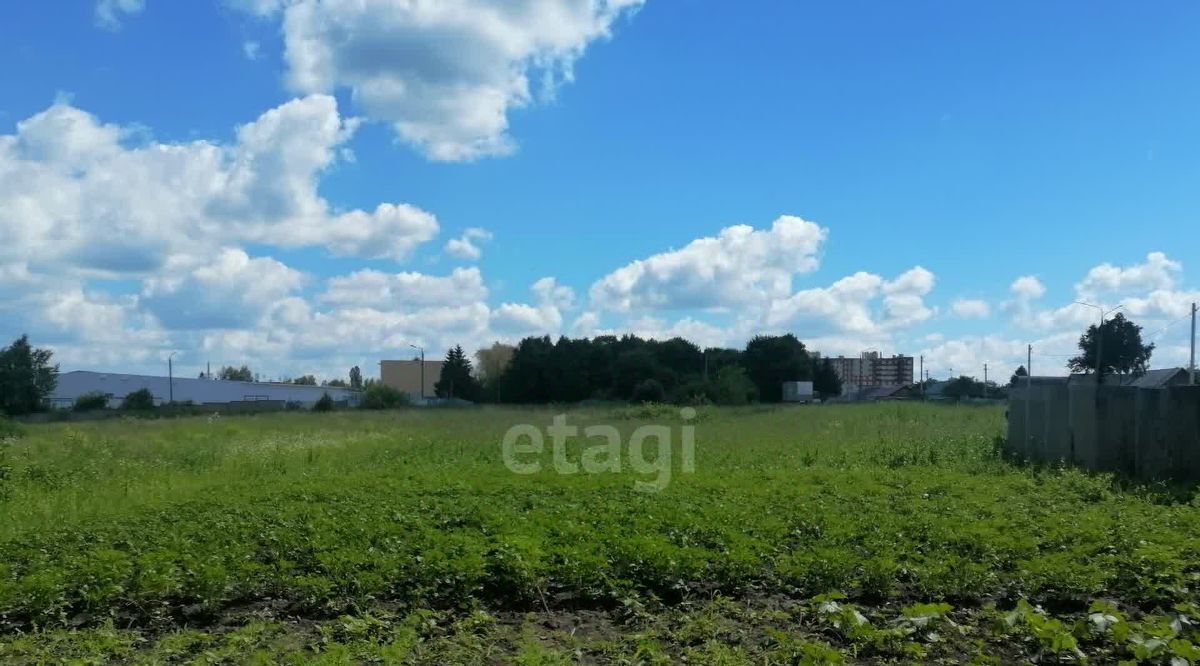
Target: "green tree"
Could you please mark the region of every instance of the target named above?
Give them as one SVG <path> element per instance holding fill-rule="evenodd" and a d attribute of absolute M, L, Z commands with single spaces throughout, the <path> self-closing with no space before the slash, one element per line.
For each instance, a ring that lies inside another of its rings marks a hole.
<path fill-rule="evenodd" d="M 1100 376 L 1114 372 L 1124 374 L 1142 374 L 1147 370 L 1155 344 L 1143 344 L 1141 336 L 1142 328 L 1126 318 L 1123 313 L 1117 313 L 1114 317 L 1104 322 L 1102 329 L 1096 325 L 1089 326 L 1087 330 L 1079 339 L 1078 345 L 1082 353 L 1068 361 L 1068 367 L 1075 372 L 1097 373 L 1097 353 L 1102 365 L 1099 369 Z"/>
<path fill-rule="evenodd" d="M 664 387 L 658 380 L 650 378 L 643 381 L 636 386 L 631 397 L 633 402 L 642 403 L 659 403 L 663 402 L 665 395 Z"/>
<path fill-rule="evenodd" d="M 1028 376 L 1028 372 L 1024 365 L 1020 365 L 1014 373 L 1010 379 L 1009 386 L 1016 386 L 1019 380 L 1023 378 Z"/>
<path fill-rule="evenodd" d="M 292 384 L 298 385 L 317 386 L 317 381 L 314 375 L 304 375 L 300 377 L 296 378 L 291 381 Z"/>
<path fill-rule="evenodd" d="M 108 404 L 108 395 L 97 391 L 84 394 L 77 397 L 73 406 L 73 411 L 80 412 L 85 412 L 106 409 Z"/>
<path fill-rule="evenodd" d="M 472 401 L 479 401 L 481 394 L 481 388 L 473 373 L 473 367 L 461 346 L 457 345 L 448 352 L 442 367 L 439 379 L 435 385 L 435 392 L 437 396 L 444 398 L 456 398 Z"/>
<path fill-rule="evenodd" d="M 814 391 L 822 397 L 833 397 L 841 395 L 842 389 L 842 381 L 830 359 L 825 358 L 815 365 L 813 373 L 813 377 Z"/>
<path fill-rule="evenodd" d="M 28 414 L 43 409 L 47 399 L 57 386 L 58 366 L 49 364 L 53 353 L 46 349 L 35 349 L 29 344 L 27 336 L 23 335 L 6 348 L 0 350 L 0 412 L 12 415 Z"/>
<path fill-rule="evenodd" d="M 121 410 L 138 411 L 153 410 L 155 406 L 154 396 L 148 388 L 143 388 L 126 395 L 123 399 L 121 405 Z"/>
<path fill-rule="evenodd" d="M 342 388 L 346 388 L 348 385 L 346 381 L 341 379 L 333 379 L 323 383 L 324 386 Z"/>
<path fill-rule="evenodd" d="M 951 399 L 960 400 L 966 398 L 979 398 L 984 396 L 984 384 L 971 377 L 965 376 L 960 376 L 949 381 L 943 392 L 946 397 Z"/>
<path fill-rule="evenodd" d="M 322 397 L 315 402 L 311 411 L 318 412 L 330 412 L 334 410 L 335 406 L 334 401 L 328 393 L 323 393 Z"/>
<path fill-rule="evenodd" d="M 783 382 L 811 380 L 812 376 L 812 364 L 808 353 L 803 344 L 792 333 L 781 336 L 756 336 L 747 345 L 742 355 L 742 363 L 748 377 L 758 389 L 759 398 L 764 402 L 782 402 Z"/>
<path fill-rule="evenodd" d="M 350 388 L 355 389 L 362 389 L 364 385 L 361 371 L 358 366 L 353 366 L 349 372 L 349 378 Z"/>
<path fill-rule="evenodd" d="M 359 407 L 363 409 L 375 410 L 392 409 L 404 406 L 410 403 L 407 395 L 391 387 L 376 381 L 368 381 L 363 391 Z"/>
<path fill-rule="evenodd" d="M 222 367 L 218 373 L 218 379 L 225 380 L 249 382 L 254 381 L 254 375 L 248 366 L 243 365 L 239 368 L 228 366 Z"/>
<path fill-rule="evenodd" d="M 717 372 L 713 390 L 715 403 L 725 405 L 744 405 L 754 401 L 757 397 L 758 392 L 756 386 L 747 376 L 744 368 L 738 365 L 731 364 L 723 367 Z"/>

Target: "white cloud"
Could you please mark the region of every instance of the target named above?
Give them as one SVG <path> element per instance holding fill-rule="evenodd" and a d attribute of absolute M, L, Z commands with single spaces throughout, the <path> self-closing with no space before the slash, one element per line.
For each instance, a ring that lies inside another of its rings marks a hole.
<path fill-rule="evenodd" d="M 1007 383 L 1017 367 L 1026 363 L 1026 341 L 1010 339 L 995 335 L 969 336 L 943 341 L 921 350 L 926 368 L 934 378 L 965 375 L 984 379 L 984 365 L 988 365 L 988 379 L 1002 385 Z M 1066 373 L 1065 361 L 1034 368 L 1040 375 L 1061 375 Z M 1057 341 L 1039 341 L 1038 349 L 1054 343 L 1054 350 L 1061 351 L 1061 343 Z"/>
<path fill-rule="evenodd" d="M 1147 255 L 1145 262 L 1122 268 L 1106 263 L 1093 267 L 1076 287 L 1077 294 L 1083 299 L 1093 299 L 1111 295 L 1118 295 L 1132 291 L 1139 292 L 1154 290 L 1170 290 L 1176 286 L 1178 276 L 1182 269 L 1181 263 L 1169 259 L 1163 252 L 1152 252 Z"/>
<path fill-rule="evenodd" d="M 951 308 L 952 312 L 957 316 L 964 319 L 983 319 L 990 316 L 990 307 L 987 301 L 976 299 L 958 299 L 953 302 Z"/>
<path fill-rule="evenodd" d="M 644 0 L 439 0 L 433 3 L 404 0 L 226 0 L 233 6 L 264 17 L 281 11 L 290 87 L 303 92 L 330 92 L 345 87 L 370 118 L 390 123 L 401 138 L 435 160 L 467 160 L 510 153 L 516 145 L 508 133 L 510 111 L 553 96 L 556 87 L 573 79 L 573 66 L 591 43 L 610 36 L 614 22 L 638 9 Z"/>
<path fill-rule="evenodd" d="M 934 311 L 926 306 L 923 299 L 933 288 L 935 281 L 934 275 L 922 267 L 918 266 L 907 271 L 895 280 L 883 284 L 885 317 L 881 325 L 888 328 L 905 328 L 929 319 L 934 315 Z"/>
<path fill-rule="evenodd" d="M 764 322 L 771 326 L 791 325 L 811 336 L 822 336 L 835 332 L 863 335 L 880 335 L 884 330 L 908 327 L 930 318 L 934 312 L 924 304 L 923 297 L 932 290 L 935 280 L 931 272 L 918 266 L 889 281 L 875 274 L 861 272 L 839 279 L 827 288 L 808 288 L 772 302 Z M 877 307 L 876 303 L 881 297 L 883 306 Z"/>
<path fill-rule="evenodd" d="M 383 310 L 400 309 L 416 306 L 452 305 L 486 301 L 488 292 L 479 269 L 473 268 L 456 268 L 450 275 L 443 277 L 433 276 L 415 272 L 385 273 L 374 270 L 361 270 L 347 276 L 336 277 L 329 280 L 327 290 L 319 297 L 322 302 L 340 305 L 368 306 Z"/>
<path fill-rule="evenodd" d="M 288 296 L 301 287 L 305 279 L 303 274 L 269 257 L 252 258 L 240 249 L 226 248 L 210 259 L 198 264 L 191 257 L 179 257 L 162 275 L 146 279 L 142 293 L 143 305 L 169 329 L 186 329 L 236 328 L 254 325 L 269 306 Z"/>
<path fill-rule="evenodd" d="M 536 300 L 534 304 L 512 303 L 503 303 L 492 312 L 492 325 L 500 333 L 515 337 L 530 335 L 555 335 L 561 333 L 563 322 L 563 311 L 573 306 L 574 294 L 573 289 L 558 284 L 555 278 L 545 277 L 535 282 L 530 288 Z"/>
<path fill-rule="evenodd" d="M 601 329 L 601 319 L 599 314 L 593 311 L 585 311 L 580 314 L 571 325 L 570 331 L 573 336 L 580 337 L 593 337 L 598 334 Z"/>
<path fill-rule="evenodd" d="M 98 26 L 111 30 L 117 30 L 121 27 L 122 15 L 131 15 L 139 13 L 144 10 L 144 0 L 98 0 L 95 9 L 95 19 Z"/>
<path fill-rule="evenodd" d="M 570 287 L 558 284 L 556 279 L 552 277 L 545 277 L 538 280 L 531 286 L 531 290 L 535 297 L 538 304 L 551 306 L 560 309 L 567 309 L 573 305 L 575 296 L 573 291 Z"/>
<path fill-rule="evenodd" d="M 454 257 L 465 260 L 478 261 L 482 256 L 482 250 L 480 244 L 491 240 L 493 236 L 489 231 L 476 227 L 465 229 L 462 235 L 458 238 L 448 240 L 444 249 Z"/>
<path fill-rule="evenodd" d="M 1035 300 L 1041 298 L 1046 292 L 1046 288 L 1039 279 L 1033 276 L 1023 276 L 1018 278 L 1011 284 L 1010 289 L 1019 299 L 1026 300 Z"/>
<path fill-rule="evenodd" d="M 716 236 L 697 239 L 682 248 L 635 261 L 604 276 L 590 288 L 591 300 L 602 308 L 618 311 L 684 309 L 750 308 L 765 309 L 772 300 L 786 298 L 791 292 L 793 276 L 814 270 L 818 264 L 817 254 L 827 234 L 824 228 L 797 217 L 785 215 L 777 218 L 769 230 L 757 230 L 747 225 L 728 226 Z"/>
<path fill-rule="evenodd" d="M 260 52 L 260 46 L 259 42 L 252 40 L 243 41 L 243 55 L 249 60 L 253 61 L 258 59 Z"/>
<path fill-rule="evenodd" d="M 406 204 L 380 204 L 375 210 L 334 213 L 317 191 L 318 177 L 336 163 L 338 147 L 350 138 L 359 123 L 339 117 L 334 98 L 317 95 L 285 103 L 238 129 L 235 144 L 208 142 L 125 144 L 131 133 L 61 101 L 44 111 L 18 123 L 15 135 L 0 135 L 0 234 L 7 242 L 0 249 L 0 266 L 17 261 L 57 276 L 80 274 L 140 275 L 156 271 L 166 256 L 182 253 L 204 255 L 238 242 L 255 242 L 277 247 L 318 246 L 336 254 L 401 260 L 439 231 L 434 216 Z"/>

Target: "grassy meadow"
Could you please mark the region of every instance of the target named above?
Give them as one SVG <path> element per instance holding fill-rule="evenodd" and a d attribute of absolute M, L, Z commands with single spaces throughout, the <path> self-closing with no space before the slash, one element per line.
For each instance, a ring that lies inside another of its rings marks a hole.
<path fill-rule="evenodd" d="M 549 435 L 535 473 L 516 474 L 505 465 L 503 439 L 511 425 L 550 426 L 557 410 L 488 408 L 294 414 L 32 425 L 0 444 L 0 663 L 490 663 L 755 664 L 1082 662 L 1198 663 L 1199 649 L 1200 506 L 1188 489 L 1125 485 L 1107 476 L 1062 469 L 1032 469 L 1002 461 L 995 450 L 1004 431 L 1003 408 L 893 403 L 818 407 L 701 408 L 693 418 L 672 407 L 572 408 L 566 412 L 570 425 L 611 424 L 628 437 L 647 423 L 667 426 L 674 441 L 669 479 L 657 493 L 644 488 L 665 475 L 648 444 L 637 461 L 623 445 L 619 472 L 561 474 L 555 471 Z M 568 439 L 564 460 L 577 463 L 600 439 Z M 694 471 L 685 471 L 684 427 L 694 427 Z"/>

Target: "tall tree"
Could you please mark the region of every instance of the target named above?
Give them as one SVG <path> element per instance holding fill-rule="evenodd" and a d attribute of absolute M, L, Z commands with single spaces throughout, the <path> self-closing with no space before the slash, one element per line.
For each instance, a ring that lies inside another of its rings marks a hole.
<path fill-rule="evenodd" d="M 23 335 L 9 346 L 0 351 L 0 412 L 15 415 L 27 414 L 41 410 L 44 406 L 46 400 L 54 390 L 57 384 L 58 366 L 49 364 L 53 353 L 49 350 L 31 348 L 27 336 Z"/>
<path fill-rule="evenodd" d="M 1069 361 L 1068 366 L 1072 371 L 1093 373 L 1098 371 L 1101 376 L 1114 372 L 1124 374 L 1143 374 L 1147 369 L 1155 344 L 1143 344 L 1141 336 L 1142 328 L 1126 318 L 1123 313 L 1117 313 L 1113 318 L 1104 322 L 1102 328 L 1096 325 L 1089 326 L 1087 330 L 1079 339 L 1078 345 L 1082 353 Z M 1097 367 L 1097 355 L 1100 356 L 1100 368 Z"/>
<path fill-rule="evenodd" d="M 1010 379 L 1009 386 L 1016 386 L 1020 379 L 1028 376 L 1028 372 L 1024 365 L 1020 365 L 1014 373 Z"/>
<path fill-rule="evenodd" d="M 480 378 L 486 382 L 490 382 L 499 378 L 508 366 L 511 361 L 516 348 L 510 345 L 495 341 L 490 347 L 480 349 L 474 354 L 477 362 L 475 369 Z"/>
<path fill-rule="evenodd" d="M 824 358 L 818 363 L 816 363 L 813 372 L 813 387 L 815 392 L 823 397 L 833 397 L 841 395 L 842 389 L 842 381 L 830 359 Z"/>
<path fill-rule="evenodd" d="M 976 398 L 983 397 L 984 391 L 984 384 L 971 377 L 965 376 L 961 376 L 950 380 L 944 390 L 944 395 L 948 398 L 959 400 L 966 398 Z"/>
<path fill-rule="evenodd" d="M 361 371 L 358 366 L 353 366 L 349 372 L 349 376 L 350 388 L 355 389 L 363 389 L 363 380 Z"/>
<path fill-rule="evenodd" d="M 435 392 L 439 397 L 448 398 L 457 398 L 465 400 L 476 401 L 480 399 L 481 388 L 472 371 L 472 365 L 461 346 L 457 345 L 448 352 L 442 367 L 439 379 L 435 385 Z"/>
<path fill-rule="evenodd" d="M 783 382 L 808 380 L 812 378 L 811 360 L 803 344 L 792 333 L 781 336 L 757 336 L 748 343 L 742 355 L 742 363 L 746 370 L 748 376 L 758 389 L 760 399 L 764 402 L 782 402 Z"/>

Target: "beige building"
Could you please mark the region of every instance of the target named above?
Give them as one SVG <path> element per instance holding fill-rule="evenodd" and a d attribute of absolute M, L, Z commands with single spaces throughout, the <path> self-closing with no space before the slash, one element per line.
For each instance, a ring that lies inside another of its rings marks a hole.
<path fill-rule="evenodd" d="M 422 392 L 422 362 L 416 358 L 412 360 L 384 360 L 380 362 L 380 381 L 385 385 L 407 394 L 414 400 L 424 397 L 431 398 L 436 396 L 435 386 L 440 377 L 443 361 L 435 361 L 425 360 L 424 365 L 424 388 Z"/>
<path fill-rule="evenodd" d="M 843 382 L 843 393 L 865 388 L 909 385 L 913 383 L 914 369 L 914 359 L 909 356 L 894 355 L 890 357 L 884 356 L 876 351 L 866 351 L 858 357 L 830 357 L 833 367 Z"/>

